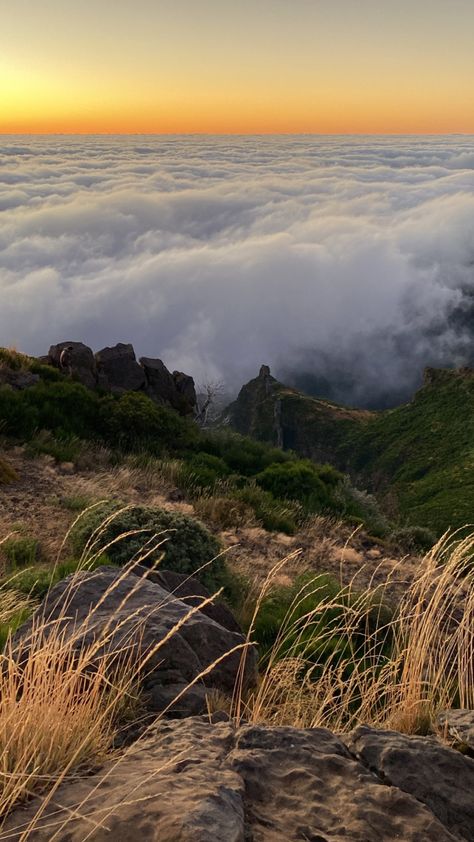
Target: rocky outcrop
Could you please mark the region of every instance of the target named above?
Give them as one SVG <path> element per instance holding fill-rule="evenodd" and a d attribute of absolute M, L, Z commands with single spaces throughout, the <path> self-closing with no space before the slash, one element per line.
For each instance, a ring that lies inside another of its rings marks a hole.
<path fill-rule="evenodd" d="M 82 342 L 64 341 L 50 347 L 48 354 L 48 360 L 49 364 L 61 369 L 65 374 L 69 374 L 85 386 L 89 388 L 95 388 L 97 384 L 97 371 L 96 362 L 92 350 Z"/>
<path fill-rule="evenodd" d="M 119 343 L 115 346 L 103 348 L 94 355 L 89 347 L 80 342 L 65 341 L 51 346 L 48 355 L 40 358 L 42 362 L 55 366 L 90 389 L 98 388 L 118 394 L 130 391 L 142 391 L 159 404 L 171 406 L 183 415 L 190 415 L 194 413 L 196 405 L 196 392 L 193 378 L 183 372 L 175 371 L 171 374 L 160 359 L 148 358 L 144 357 L 137 361 L 134 349 L 131 344 Z"/>
<path fill-rule="evenodd" d="M 109 628 L 108 652 L 118 653 L 126 646 L 132 646 L 137 662 L 150 652 L 142 682 L 144 701 L 149 711 L 160 712 L 167 710 L 174 716 L 186 716 L 206 711 L 206 697 L 211 689 L 230 695 L 234 688 L 243 650 L 227 655 L 232 649 L 245 642 L 243 635 L 226 628 L 201 611 L 196 611 L 182 623 L 191 608 L 190 604 L 142 575 L 138 578 L 132 571 L 127 575 L 113 567 L 101 567 L 96 572 L 79 572 L 71 589 L 71 576 L 57 584 L 50 592 L 35 616 L 16 633 L 17 643 L 27 640 L 30 629 L 39 613 L 50 625 L 59 623 L 66 636 L 71 636 L 75 650 L 101 639 Z M 252 648 L 247 651 L 245 683 L 250 685 L 256 678 L 256 658 Z M 193 680 L 218 659 L 222 658 L 205 678 L 183 693 Z M 179 623 L 183 624 L 163 643 L 164 639 Z"/>
<path fill-rule="evenodd" d="M 127 391 L 136 391 L 144 389 L 146 385 L 146 377 L 143 369 L 137 362 L 132 344 L 119 343 L 112 347 L 107 347 L 96 353 L 95 357 L 97 364 L 98 374 L 104 387 L 114 392 L 121 393 Z"/>
<path fill-rule="evenodd" d="M 451 814 L 455 804 L 460 816 L 468 817 L 473 796 L 461 782 L 457 796 L 453 791 L 453 771 L 469 772 L 474 761 L 460 757 L 461 766 L 455 768 L 452 750 L 439 745 L 436 791 L 447 807 L 443 817 L 434 799 L 419 784 L 419 776 L 424 776 L 424 763 L 432 757 L 430 743 L 418 738 L 404 738 L 412 748 L 402 787 L 368 768 L 367 763 L 349 750 L 340 739 L 325 729 L 304 730 L 244 725 L 240 727 L 221 715 L 212 722 L 208 716 L 155 724 L 145 738 L 129 748 L 121 760 L 109 763 L 91 776 L 62 785 L 29 837 L 30 842 L 48 842 L 52 837 L 65 842 L 113 842 L 271 842 L 457 842 L 473 839 L 474 825 L 469 818 L 453 822 Z M 29 822 L 40 804 L 39 799 L 11 816 L 0 839 L 20 840 L 14 828 Z M 383 748 L 394 756 L 400 747 L 399 735 L 387 734 Z M 372 740 L 384 733 L 375 731 Z"/>

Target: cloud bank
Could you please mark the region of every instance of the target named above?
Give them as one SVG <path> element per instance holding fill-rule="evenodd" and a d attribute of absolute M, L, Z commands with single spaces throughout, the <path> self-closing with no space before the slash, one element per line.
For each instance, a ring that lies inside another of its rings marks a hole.
<path fill-rule="evenodd" d="M 266 362 L 278 377 L 351 404 L 387 406 L 407 397 L 419 383 L 424 365 L 460 365 L 474 362 L 474 137 L 417 138 L 205 137 L 4 137 L 0 139 L 0 345 L 13 345 L 31 354 L 44 354 L 52 342 L 68 339 L 84 341 L 95 349 L 121 341 L 132 341 L 139 355 L 161 356 L 169 367 L 191 372 L 197 381 L 223 378 L 230 389 L 236 389 Z"/>

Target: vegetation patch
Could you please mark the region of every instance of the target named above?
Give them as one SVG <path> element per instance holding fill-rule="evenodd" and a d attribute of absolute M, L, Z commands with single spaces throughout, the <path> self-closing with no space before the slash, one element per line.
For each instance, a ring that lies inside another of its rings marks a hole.
<path fill-rule="evenodd" d="M 75 553 L 84 557 L 93 557 L 99 551 L 106 554 L 114 563 L 120 565 L 141 559 L 141 563 L 150 566 L 163 558 L 161 566 L 176 572 L 198 576 L 204 584 L 212 590 L 220 587 L 222 574 L 225 568 L 225 562 L 219 555 L 221 548 L 216 538 L 196 519 L 184 514 L 146 506 L 122 507 L 112 502 L 92 508 L 76 523 L 71 535 L 71 540 Z"/>

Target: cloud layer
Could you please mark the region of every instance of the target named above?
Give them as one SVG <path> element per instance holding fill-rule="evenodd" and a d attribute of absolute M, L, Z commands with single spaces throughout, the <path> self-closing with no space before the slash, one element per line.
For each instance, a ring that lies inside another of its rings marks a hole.
<path fill-rule="evenodd" d="M 96 349 L 120 341 L 132 341 L 139 355 L 161 356 L 169 367 L 191 372 L 198 381 L 224 378 L 230 388 L 237 388 L 265 362 L 283 378 L 350 403 L 381 406 L 405 398 L 417 386 L 424 365 L 458 365 L 474 361 L 474 137 L 408 138 L 220 137 L 17 138 L 4 136 L 0 141 L 0 345 L 14 345 L 31 354 L 45 353 L 51 342 L 78 338 Z"/>

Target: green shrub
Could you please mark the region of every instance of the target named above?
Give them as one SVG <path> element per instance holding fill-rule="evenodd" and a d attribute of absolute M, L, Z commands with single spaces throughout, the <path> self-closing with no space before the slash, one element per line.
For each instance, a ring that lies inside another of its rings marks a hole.
<path fill-rule="evenodd" d="M 197 446 L 199 450 L 222 458 L 231 472 L 249 477 L 260 472 L 273 462 L 283 462 L 291 460 L 294 456 L 281 450 L 253 440 L 232 432 L 218 432 L 201 435 Z"/>
<path fill-rule="evenodd" d="M 1 544 L 1 550 L 8 561 L 10 568 L 14 570 L 20 567 L 24 567 L 29 566 L 37 562 L 40 555 L 40 546 L 38 540 L 24 536 L 12 536 Z"/>
<path fill-rule="evenodd" d="M 391 614 L 388 608 L 378 602 L 367 604 L 366 611 L 361 611 L 361 596 L 349 591 L 342 590 L 337 580 L 327 574 L 316 575 L 310 572 L 297 578 L 292 585 L 275 587 L 263 600 L 255 622 L 254 637 L 259 644 L 264 662 L 271 651 L 273 659 L 293 657 L 302 658 L 309 668 L 330 660 L 336 666 L 367 640 L 371 639 L 371 651 L 368 656 L 388 654 L 390 649 L 389 622 Z M 349 609 L 357 604 L 355 627 L 348 628 L 347 617 Z M 380 629 L 380 638 L 378 644 L 372 635 Z"/>
<path fill-rule="evenodd" d="M 62 438 L 56 437 L 47 431 L 43 430 L 31 439 L 27 444 L 25 450 L 27 456 L 34 458 L 41 455 L 50 455 L 58 462 L 75 462 L 79 456 L 82 448 L 81 441 L 77 436 L 65 436 Z"/>
<path fill-rule="evenodd" d="M 82 512 L 92 504 L 90 498 L 80 495 L 72 495 L 60 498 L 59 502 L 61 506 L 69 511 L 74 512 Z"/>
<path fill-rule="evenodd" d="M 138 451 L 145 449 L 157 456 L 167 450 L 181 449 L 190 446 L 198 434 L 191 422 L 181 417 L 173 410 L 158 405 L 143 393 L 135 392 L 127 392 L 118 399 L 108 396 L 102 399 L 101 414 L 104 436 L 108 442 L 125 450 Z"/>
<path fill-rule="evenodd" d="M 103 526 L 96 546 L 103 549 L 114 563 L 121 565 L 142 555 L 162 538 L 164 542 L 148 559 L 144 560 L 144 564 L 153 563 L 164 552 L 162 567 L 184 574 L 197 574 L 203 583 L 211 589 L 219 586 L 220 578 L 225 567 L 223 559 L 216 557 L 220 551 L 220 546 L 217 540 L 199 521 L 186 515 L 152 507 L 138 506 L 120 511 L 117 504 L 109 503 L 92 509 L 76 524 L 71 537 L 75 554 L 80 554 L 93 534 L 113 512 L 118 513 L 107 525 Z M 121 539 L 105 550 L 106 546 L 125 533 L 132 533 Z M 203 565 L 208 565 L 202 571 L 198 572 Z"/>
<path fill-rule="evenodd" d="M 333 490 L 343 481 L 343 475 L 330 466 L 317 466 L 309 460 L 297 460 L 289 462 L 269 465 L 265 470 L 257 475 L 256 480 L 259 486 L 272 494 L 274 498 L 295 500 L 301 503 L 308 512 L 314 512 L 337 508 Z"/>
<path fill-rule="evenodd" d="M 432 531 L 426 527 L 414 526 L 407 526 L 393 531 L 390 536 L 390 543 L 403 552 L 413 552 L 426 551 L 431 549 L 436 542 L 436 537 Z"/>
<path fill-rule="evenodd" d="M 283 532 L 290 535 L 294 534 L 297 527 L 298 511 L 296 506 L 289 503 L 285 504 L 275 499 L 270 493 L 255 485 L 248 485 L 235 491 L 233 495 L 236 499 L 248 505 L 253 511 L 257 520 L 266 530 Z"/>
<path fill-rule="evenodd" d="M 335 495 L 340 504 L 340 508 L 341 516 L 354 523 L 364 525 L 367 531 L 377 537 L 382 537 L 386 536 L 389 530 L 389 525 L 387 519 L 383 513 L 378 502 L 374 496 L 353 486 L 348 477 L 344 477 L 344 481 L 336 490 Z"/>

